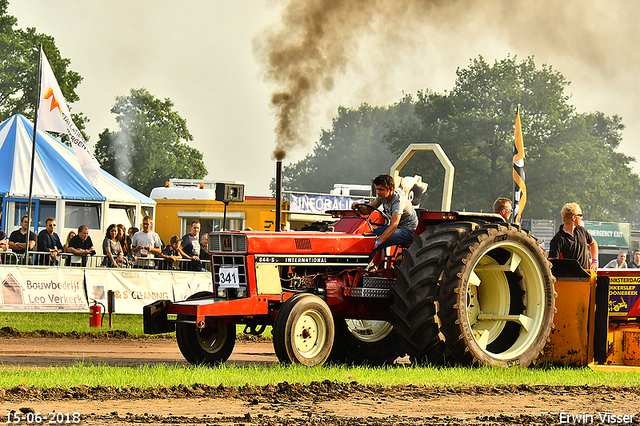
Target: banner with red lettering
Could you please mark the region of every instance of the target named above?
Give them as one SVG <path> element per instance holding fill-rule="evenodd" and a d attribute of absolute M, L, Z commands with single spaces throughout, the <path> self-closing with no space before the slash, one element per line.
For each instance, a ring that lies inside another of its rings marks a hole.
<path fill-rule="evenodd" d="M 158 300 L 174 300 L 173 293 L 173 280 L 171 271 L 152 271 L 129 269 L 92 269 L 86 268 L 85 272 L 87 291 L 90 305 L 95 301 L 107 306 L 107 290 L 113 290 L 115 295 L 115 313 L 136 314 L 142 314 L 144 306 Z"/>
<path fill-rule="evenodd" d="M 84 284 L 84 273 L 83 269 L 59 268 L 38 268 L 2 267 L 0 271 L 0 311 L 14 311 L 47 312 L 51 311 L 80 312 L 88 312 L 88 307 Z"/>

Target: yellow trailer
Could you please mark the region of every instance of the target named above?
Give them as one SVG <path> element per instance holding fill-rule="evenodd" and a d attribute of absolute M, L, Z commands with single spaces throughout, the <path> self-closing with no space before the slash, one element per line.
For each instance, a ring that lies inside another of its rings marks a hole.
<path fill-rule="evenodd" d="M 273 231 L 275 226 L 275 197 L 261 197 L 247 196 L 243 203 L 229 203 L 227 207 L 226 220 L 226 225 L 223 224 L 225 206 L 223 202 L 216 201 L 212 198 L 194 199 L 178 199 L 157 198 L 156 213 L 154 229 L 165 243 L 174 235 L 182 236 L 187 233 L 193 220 L 198 219 L 201 224 L 201 235 L 213 231 L 218 231 L 222 229 L 241 230 L 249 227 L 254 230 L 265 231 Z"/>

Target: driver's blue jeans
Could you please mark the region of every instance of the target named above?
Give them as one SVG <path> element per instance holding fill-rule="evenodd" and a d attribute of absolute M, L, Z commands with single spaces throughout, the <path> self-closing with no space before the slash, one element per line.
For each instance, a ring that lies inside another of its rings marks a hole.
<path fill-rule="evenodd" d="M 406 244 L 411 242 L 415 231 L 405 227 L 398 226 L 396 230 L 392 236 L 379 246 L 374 249 L 371 253 L 368 261 L 371 262 L 375 256 L 378 251 L 383 250 L 387 247 L 395 245 Z M 385 232 L 389 225 L 383 225 L 385 226 L 380 226 L 374 229 L 375 234 L 379 237 Z"/>

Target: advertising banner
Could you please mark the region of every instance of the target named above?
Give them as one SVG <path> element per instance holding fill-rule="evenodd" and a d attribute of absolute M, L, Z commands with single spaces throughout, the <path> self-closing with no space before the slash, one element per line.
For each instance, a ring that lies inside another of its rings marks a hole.
<path fill-rule="evenodd" d="M 289 210 L 293 212 L 310 213 L 324 213 L 328 210 L 350 210 L 353 202 L 366 203 L 366 201 L 362 198 L 326 195 L 322 195 L 291 193 Z"/>
<path fill-rule="evenodd" d="M 178 274 L 172 274 L 173 280 L 173 288 L 175 299 L 175 301 L 185 300 L 190 296 L 198 292 L 205 291 L 213 292 L 212 276 L 210 272 L 197 272 L 189 273 L 181 272 Z"/>
<path fill-rule="evenodd" d="M 609 313 L 611 317 L 624 316 L 636 316 L 640 314 L 640 281 L 640 270 L 637 275 L 631 276 L 629 271 L 624 274 L 628 276 L 615 276 L 615 272 L 610 272 L 609 297 Z"/>
<path fill-rule="evenodd" d="M 107 290 L 113 290 L 115 294 L 115 313 L 142 314 L 144 306 L 158 300 L 167 299 L 173 301 L 173 282 L 172 273 L 156 271 L 150 272 L 143 270 L 138 271 L 130 269 L 103 269 L 85 269 L 87 292 L 90 304 L 93 299 L 107 306 Z"/>
<path fill-rule="evenodd" d="M 1 267 L 0 272 L 0 311 L 28 311 L 32 312 L 43 311 L 88 312 L 88 307 L 84 284 L 84 270 L 76 268 L 35 268 Z"/>

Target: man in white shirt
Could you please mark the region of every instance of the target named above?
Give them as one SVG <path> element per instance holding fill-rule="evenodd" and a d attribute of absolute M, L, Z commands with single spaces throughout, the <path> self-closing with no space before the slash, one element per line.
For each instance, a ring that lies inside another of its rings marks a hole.
<path fill-rule="evenodd" d="M 162 249 L 162 243 L 160 237 L 152 230 L 153 224 L 153 219 L 149 216 L 144 216 L 142 224 L 142 229 L 135 234 L 132 241 L 132 248 L 137 259 L 134 267 L 143 268 L 153 268 L 154 266 L 150 259 L 154 259 L 155 255 L 161 253 Z"/>
<path fill-rule="evenodd" d="M 605 265 L 604 268 L 625 269 L 627 268 L 626 257 L 627 259 L 627 254 L 624 252 L 620 252 L 617 257 L 617 258 L 612 260 Z"/>

